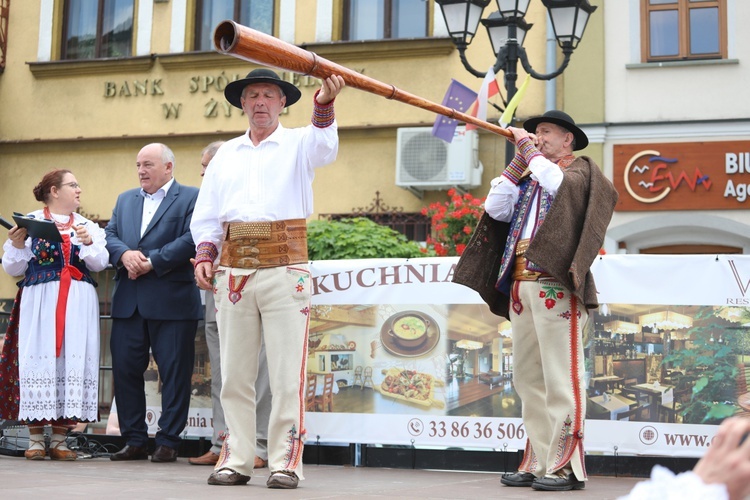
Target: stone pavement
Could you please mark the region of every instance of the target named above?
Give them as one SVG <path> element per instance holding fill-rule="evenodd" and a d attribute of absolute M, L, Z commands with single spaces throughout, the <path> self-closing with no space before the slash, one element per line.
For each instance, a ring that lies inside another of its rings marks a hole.
<path fill-rule="evenodd" d="M 483 473 L 321 465 L 304 464 L 305 478 L 297 490 L 270 490 L 265 487 L 269 469 L 259 469 L 248 485 L 231 487 L 207 485 L 206 480 L 212 467 L 188 465 L 187 458 L 179 457 L 176 463 L 153 463 L 149 461 L 113 462 L 106 458 L 80 459 L 74 462 L 30 461 L 23 458 L 0 455 L 0 500 L 31 499 L 84 499 L 131 500 L 204 499 L 214 497 L 223 499 L 242 498 L 331 499 L 355 498 L 372 499 L 396 498 L 403 499 L 461 499 L 482 500 L 490 498 L 517 499 L 535 498 L 615 499 L 628 492 L 639 479 L 592 476 L 584 490 L 565 492 L 542 492 L 524 488 L 511 488 L 500 485 L 500 473 Z"/>

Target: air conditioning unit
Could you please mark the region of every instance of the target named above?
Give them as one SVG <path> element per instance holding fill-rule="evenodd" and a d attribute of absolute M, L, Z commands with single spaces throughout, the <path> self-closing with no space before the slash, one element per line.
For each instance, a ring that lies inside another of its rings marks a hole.
<path fill-rule="evenodd" d="M 431 135 L 431 127 L 398 128 L 397 135 L 396 186 L 426 190 L 439 190 L 457 186 L 468 189 L 480 186 L 483 168 L 478 159 L 478 136 L 476 130 L 466 131 L 464 125 L 456 128 L 453 141 L 449 143 Z"/>

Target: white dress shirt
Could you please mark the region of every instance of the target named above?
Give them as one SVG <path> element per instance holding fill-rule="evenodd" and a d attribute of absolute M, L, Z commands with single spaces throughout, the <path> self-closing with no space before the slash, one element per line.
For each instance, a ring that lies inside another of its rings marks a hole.
<path fill-rule="evenodd" d="M 191 232 L 195 243 L 210 242 L 220 249 L 223 238 L 223 224 L 230 222 L 270 221 L 307 218 L 313 212 L 313 198 L 312 183 L 314 176 L 314 169 L 330 163 L 336 159 L 338 147 L 337 126 L 335 122 L 330 126 L 322 128 L 311 126 L 289 129 L 281 125 L 267 138 L 255 146 L 249 138 L 249 130 L 243 135 L 226 142 L 219 149 L 206 170 L 191 221 Z"/>
<path fill-rule="evenodd" d="M 520 195 L 520 189 L 504 176 L 500 176 L 491 181 L 491 188 L 485 201 L 485 210 L 493 219 L 503 222 L 510 222 L 512 217 L 514 208 Z M 538 181 L 543 188 L 554 197 L 556 194 L 563 179 L 563 173 L 558 165 L 540 155 L 533 158 L 530 163 L 529 168 L 532 179 Z M 536 226 L 536 216 L 538 212 L 538 204 L 539 192 L 532 197 L 529 214 L 534 214 L 526 220 L 520 238 L 525 239 L 531 238 L 533 231 Z"/>
<path fill-rule="evenodd" d="M 147 193 L 141 188 L 141 194 L 144 198 L 140 235 L 143 236 L 155 213 L 164 199 L 168 191 L 174 182 L 174 178 L 172 178 L 154 193 L 150 194 Z"/>

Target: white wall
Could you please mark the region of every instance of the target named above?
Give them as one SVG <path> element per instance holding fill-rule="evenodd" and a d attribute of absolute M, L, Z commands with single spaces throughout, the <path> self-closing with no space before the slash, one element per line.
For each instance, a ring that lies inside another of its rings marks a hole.
<path fill-rule="evenodd" d="M 740 99 L 747 102 L 747 86 L 750 79 L 750 67 L 747 63 L 750 56 L 750 30 L 745 29 L 750 23 L 750 1 L 728 0 L 729 61 L 704 61 L 677 67 L 640 64 L 640 0 L 606 0 L 604 7 L 606 56 L 605 60 L 606 116 L 607 122 L 640 122 L 715 119 L 748 118 L 750 106 L 740 104 Z"/>

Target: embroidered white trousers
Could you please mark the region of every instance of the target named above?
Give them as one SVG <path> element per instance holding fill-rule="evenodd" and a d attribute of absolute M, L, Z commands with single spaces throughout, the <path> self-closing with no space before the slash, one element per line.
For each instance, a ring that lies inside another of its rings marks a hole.
<path fill-rule="evenodd" d="M 256 393 L 255 384 L 258 373 L 258 358 L 262 336 L 265 343 L 272 400 L 268 436 L 268 455 L 270 472 L 293 471 L 302 479 L 302 456 L 305 433 L 304 422 L 304 397 L 311 288 L 311 278 L 307 263 L 286 267 L 265 268 L 256 270 L 221 267 L 216 271 L 214 296 L 217 309 L 217 322 L 219 331 L 222 381 L 221 400 L 228 432 L 216 470 L 227 468 L 248 476 L 252 476 L 256 444 Z"/>
<path fill-rule="evenodd" d="M 513 382 L 522 402 L 522 416 L 528 437 L 525 456 L 519 470 L 533 473 L 538 477 L 562 470 L 566 473 L 574 472 L 578 480 L 586 480 L 583 443 L 586 396 L 583 384 L 584 363 L 582 337 L 583 327 L 589 316 L 584 306 L 580 308 L 577 300 L 569 290 L 555 281 L 515 281 L 512 286 L 510 319 L 512 327 L 513 351 Z"/>

